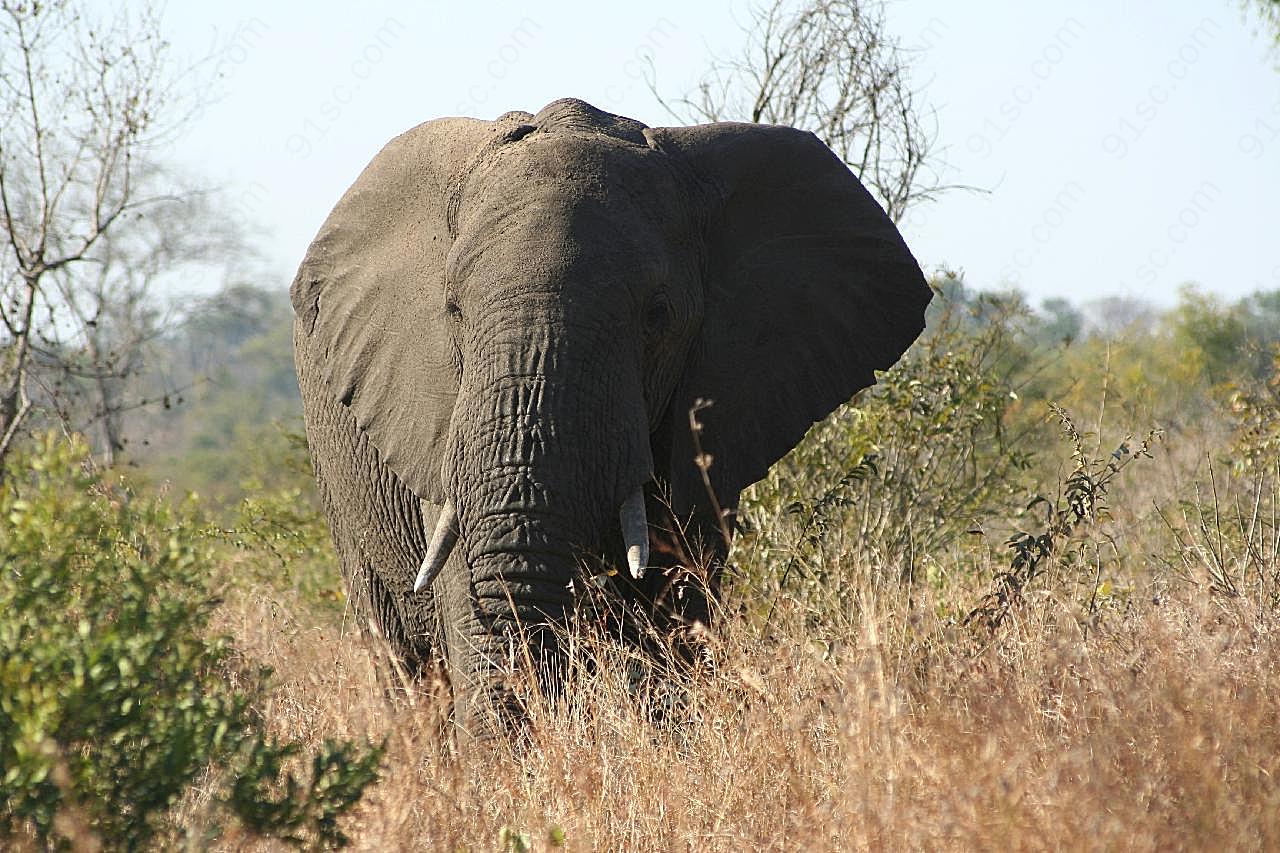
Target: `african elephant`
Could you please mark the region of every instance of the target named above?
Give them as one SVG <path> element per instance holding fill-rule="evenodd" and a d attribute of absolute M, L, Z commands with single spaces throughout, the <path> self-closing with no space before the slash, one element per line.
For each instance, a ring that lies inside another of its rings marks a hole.
<path fill-rule="evenodd" d="M 315 472 L 352 600 L 412 669 L 442 658 L 457 696 L 491 705 L 518 631 L 553 680 L 559 651 L 553 629 L 572 605 L 583 554 L 598 554 L 620 567 L 613 594 L 679 625 L 706 619 L 740 490 L 757 480 L 818 421 L 893 364 L 921 331 L 931 290 L 893 223 L 841 161 L 812 134 L 785 127 L 730 123 L 660 128 L 599 110 L 579 100 L 561 98 L 535 114 L 510 112 L 493 121 L 451 117 L 424 123 L 393 139 L 356 179 L 318 232 L 292 284 L 296 362 Z M 701 430 L 691 431 L 691 409 L 702 400 Z"/>

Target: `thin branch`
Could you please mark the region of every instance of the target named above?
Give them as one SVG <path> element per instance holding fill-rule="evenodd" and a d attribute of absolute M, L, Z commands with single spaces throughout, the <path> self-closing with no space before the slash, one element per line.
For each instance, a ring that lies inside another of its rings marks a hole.
<path fill-rule="evenodd" d="M 221 247 L 218 228 L 187 229 L 170 217 L 131 218 L 133 212 L 182 206 L 198 194 L 184 192 L 143 157 L 148 148 L 167 137 L 156 116 L 174 114 L 180 123 L 195 113 L 168 110 L 182 101 L 177 86 L 195 67 L 171 74 L 157 16 L 149 6 L 100 22 L 69 2 L 19 3 L 4 1 L 0 20 L 0 223 L 5 228 L 3 302 L 0 306 L 0 423 L 0 476 L 4 475 L 4 457 L 29 414 L 43 409 L 70 428 L 73 414 L 83 427 L 106 421 L 108 451 L 121 446 L 119 414 L 130 409 L 121 400 L 124 381 L 142 369 L 146 344 L 158 334 L 148 300 L 149 285 L 156 276 Z M 174 211 L 188 217 L 204 209 L 184 207 Z"/>
<path fill-rule="evenodd" d="M 784 0 L 772 0 L 766 5 L 752 8 L 749 22 L 742 26 L 745 42 L 740 54 L 726 58 L 715 57 L 693 96 L 667 100 L 658 92 L 654 73 L 645 77 L 651 91 L 668 112 L 684 122 L 731 119 L 789 125 L 814 132 L 836 152 L 876 196 L 892 218 L 898 221 L 911 206 L 952 188 L 921 169 L 935 159 L 935 136 L 922 121 L 918 95 L 908 84 L 910 54 L 888 35 L 884 0 L 807 0 L 794 9 Z"/>
<path fill-rule="evenodd" d="M 26 39 L 23 15 L 17 10 L 9 9 L 18 34 L 23 61 L 26 89 L 25 93 L 32 123 L 32 137 L 34 141 L 34 150 L 40 189 L 39 235 L 34 254 L 37 261 L 43 256 L 52 213 L 49 203 L 47 176 L 47 166 L 45 160 L 45 136 L 39 113 L 39 102 L 35 90 L 35 74 L 31 64 L 31 55 L 36 45 Z"/>

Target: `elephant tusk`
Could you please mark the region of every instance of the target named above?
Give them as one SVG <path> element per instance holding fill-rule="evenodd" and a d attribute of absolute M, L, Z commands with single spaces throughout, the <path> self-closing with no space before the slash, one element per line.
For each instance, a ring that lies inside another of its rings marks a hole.
<path fill-rule="evenodd" d="M 446 563 L 458 539 L 457 511 L 453 499 L 447 499 L 441 511 L 425 557 L 422 563 L 413 588 L 415 593 L 421 591 L 430 585 Z"/>
<path fill-rule="evenodd" d="M 646 515 L 643 488 L 638 486 L 622 504 L 620 511 L 620 520 L 629 571 L 633 579 L 639 580 L 644 577 L 649 557 L 648 525 Z"/>

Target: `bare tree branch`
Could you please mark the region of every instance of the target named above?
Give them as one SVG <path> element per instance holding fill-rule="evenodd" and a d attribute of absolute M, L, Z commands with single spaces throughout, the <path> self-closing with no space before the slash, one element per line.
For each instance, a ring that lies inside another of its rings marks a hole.
<path fill-rule="evenodd" d="M 0 0 L 0 226 L 5 231 L 0 247 L 0 477 L 4 476 L 4 461 L 24 422 L 44 411 L 63 421 L 66 429 L 101 424 L 107 463 L 124 447 L 120 415 L 135 404 L 125 401 L 125 381 L 142 369 L 147 344 L 158 334 L 158 315 L 151 296 L 153 281 L 183 264 L 204 259 L 223 238 L 216 229 L 186 227 L 208 213 L 203 195 L 191 192 L 151 163 L 150 153 L 196 112 L 198 105 L 185 102 L 182 86 L 193 69 L 177 70 L 169 59 L 157 12 L 149 6 L 124 7 L 105 17 L 96 17 L 72 0 Z"/>
<path fill-rule="evenodd" d="M 939 184 L 927 167 L 936 156 L 933 114 L 910 85 L 908 54 L 887 31 L 884 0 L 770 0 L 767 5 L 754 7 L 743 29 L 745 42 L 740 55 L 715 60 L 692 94 L 668 101 L 659 94 L 652 65 L 648 77 L 649 88 L 671 115 L 686 123 L 738 120 L 792 126 L 814 132 L 850 166 L 895 221 L 912 205 L 930 199 L 950 187 Z"/>

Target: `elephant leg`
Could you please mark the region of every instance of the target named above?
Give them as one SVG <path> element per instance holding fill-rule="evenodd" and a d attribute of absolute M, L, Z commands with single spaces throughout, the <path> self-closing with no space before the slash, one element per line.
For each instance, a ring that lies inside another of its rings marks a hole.
<path fill-rule="evenodd" d="M 361 560 L 356 565 L 348 567 L 344 564 L 343 574 L 347 584 L 352 614 L 361 627 L 385 639 L 400 665 L 404 666 L 412 673 L 420 672 L 426 661 L 422 645 L 411 641 L 412 632 L 406 627 L 396 600 L 378 574 L 367 562 Z M 347 532 L 334 530 L 330 529 L 336 539 Z"/>
<path fill-rule="evenodd" d="M 416 675 L 439 656 L 436 640 L 437 619 L 431 594 L 413 594 L 412 584 L 428 544 L 419 500 L 381 461 L 378 452 L 359 429 L 349 410 L 332 397 L 315 376 L 303 341 L 296 341 L 299 382 L 303 399 L 308 439 L 318 486 L 353 608 L 362 628 L 371 628 L 385 639 L 407 670 Z"/>

